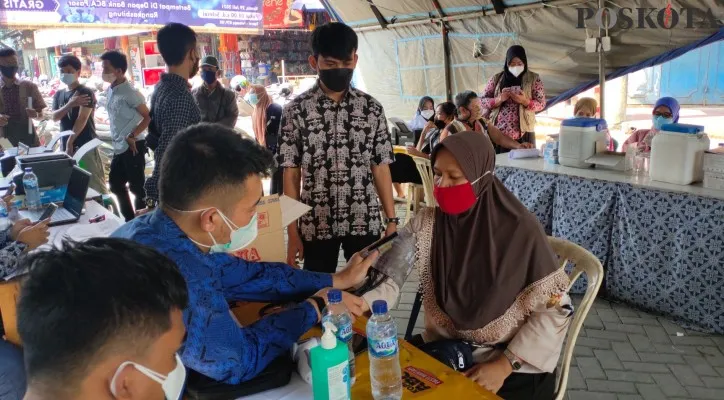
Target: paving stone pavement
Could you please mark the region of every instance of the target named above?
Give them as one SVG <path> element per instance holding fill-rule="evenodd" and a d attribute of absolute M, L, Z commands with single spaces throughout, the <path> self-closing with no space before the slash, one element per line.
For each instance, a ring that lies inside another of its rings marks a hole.
<path fill-rule="evenodd" d="M 672 400 L 680 399 L 724 400 L 724 336 L 697 332 L 683 328 L 665 318 L 636 310 L 626 305 L 597 298 L 588 315 L 578 338 L 571 365 L 566 398 L 572 400 Z M 391 312 L 397 323 L 400 336 L 404 336 L 419 283 L 417 272 L 413 271 L 404 285 L 399 303 Z M 414 334 L 420 333 L 424 327 L 425 311 L 421 311 L 415 325 Z M 403 206 L 398 205 L 397 216 L 404 216 L 405 211 Z M 582 296 L 572 296 L 575 304 L 579 303 Z M 346 264 L 340 252 L 340 268 Z"/>

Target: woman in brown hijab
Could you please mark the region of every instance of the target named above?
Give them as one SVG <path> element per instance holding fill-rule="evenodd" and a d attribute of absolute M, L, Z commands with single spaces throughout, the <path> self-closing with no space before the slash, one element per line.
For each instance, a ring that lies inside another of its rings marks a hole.
<path fill-rule="evenodd" d="M 467 376 L 505 399 L 552 399 L 555 385 L 555 370 L 572 312 L 569 298 L 565 292 L 569 283 L 566 273 L 561 269 L 539 222 L 493 174 L 495 155 L 490 139 L 478 133 L 464 132 L 449 137 L 437 146 L 431 156 L 435 174 L 435 197 L 440 207 L 423 209 L 404 229 L 412 233 L 416 241 L 416 266 L 420 276 L 425 314 L 425 328 L 421 340 L 427 343 L 448 339 L 459 339 L 473 345 L 474 366 L 465 372 Z"/>

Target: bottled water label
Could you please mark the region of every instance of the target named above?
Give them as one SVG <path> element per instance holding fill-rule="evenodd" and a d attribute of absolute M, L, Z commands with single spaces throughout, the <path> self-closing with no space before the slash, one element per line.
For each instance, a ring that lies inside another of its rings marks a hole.
<path fill-rule="evenodd" d="M 396 337 L 389 338 L 375 339 L 368 338 L 369 351 L 371 356 L 379 358 L 384 358 L 393 356 L 397 353 L 398 349 L 398 342 Z"/>
<path fill-rule="evenodd" d="M 338 328 L 337 335 L 338 339 L 343 342 L 347 343 L 352 339 L 353 333 L 352 325 L 351 323 L 347 323 L 342 326 Z"/>

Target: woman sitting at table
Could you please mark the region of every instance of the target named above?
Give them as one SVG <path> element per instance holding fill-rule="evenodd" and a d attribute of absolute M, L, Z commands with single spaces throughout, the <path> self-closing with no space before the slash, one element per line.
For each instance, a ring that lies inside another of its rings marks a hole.
<path fill-rule="evenodd" d="M 435 173 L 435 197 L 440 207 L 423 209 L 402 231 L 415 234 L 417 250 L 415 264 L 420 277 L 425 314 L 425 331 L 412 340 L 413 344 L 420 345 L 447 339 L 462 340 L 473 345 L 474 366 L 465 372 L 466 376 L 505 399 L 553 399 L 556 376 L 555 371 L 572 313 L 570 298 L 565 292 L 570 280 L 561 267 L 539 222 L 494 175 L 495 153 L 492 143 L 482 134 L 471 132 L 462 132 L 447 138 L 434 149 L 431 158 Z"/>
<path fill-rule="evenodd" d="M 435 114 L 435 108 L 434 101 L 430 96 L 425 96 L 420 99 L 415 115 L 408 125 L 411 131 L 419 131 L 423 130 L 428 123 L 432 120 Z"/>
<path fill-rule="evenodd" d="M 408 146 L 407 149 L 408 154 L 429 159 L 429 156 L 433 148 L 440 142 L 443 132 L 446 132 L 445 136 L 449 135 L 451 131 L 455 134 L 461 126 L 462 123 L 454 124 L 457 113 L 455 105 L 451 102 L 444 102 L 437 106 L 434 120 L 426 126 L 421 135 L 416 147 Z"/>
<path fill-rule="evenodd" d="M 629 144 L 637 143 L 639 148 L 644 149 L 644 151 L 650 151 L 650 147 L 653 136 L 659 132 L 664 124 L 676 123 L 679 119 L 680 106 L 677 100 L 671 97 L 663 97 L 656 101 L 652 114 L 652 125 L 651 129 L 640 129 L 633 132 L 623 144 L 623 151 L 627 150 Z"/>
<path fill-rule="evenodd" d="M 596 118 L 598 105 L 596 99 L 589 97 L 584 97 L 577 101 L 574 107 L 574 117 Z M 610 132 L 606 130 L 607 136 L 607 151 L 614 151 L 617 149 L 618 145 L 617 141 L 611 137 Z"/>

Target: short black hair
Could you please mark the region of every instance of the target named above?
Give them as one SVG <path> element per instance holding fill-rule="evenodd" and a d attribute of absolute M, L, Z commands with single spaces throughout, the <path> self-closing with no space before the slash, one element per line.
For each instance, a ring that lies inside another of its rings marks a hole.
<path fill-rule="evenodd" d="M 4 57 L 15 56 L 17 55 L 17 52 L 12 48 L 6 47 L 8 48 L 4 48 L 0 49 L 0 57 Z"/>
<path fill-rule="evenodd" d="M 469 91 L 464 91 L 455 96 L 455 103 L 457 107 L 468 107 L 471 101 L 479 97 L 474 91 L 467 90 Z"/>
<path fill-rule="evenodd" d="M 247 178 L 253 174 L 268 176 L 274 166 L 274 160 L 271 152 L 254 141 L 242 137 L 238 132 L 218 124 L 202 123 L 187 128 L 175 135 L 165 152 L 162 163 L 159 183 L 161 204 L 180 210 L 186 210 L 196 201 L 212 192 L 218 191 L 221 195 L 231 188 L 237 188 L 244 183 Z"/>
<path fill-rule="evenodd" d="M 95 238 L 79 244 L 68 242 L 63 243 L 62 248 L 36 253 L 20 262 L 30 270 L 22 284 L 18 308 L 18 330 L 22 340 L 28 380 L 60 389 L 68 384 L 68 390 L 79 384 L 93 366 L 111 353 L 141 354 L 161 335 L 171 328 L 170 312 L 175 309 L 184 310 L 188 304 L 187 286 L 175 263 L 154 249 L 125 239 L 107 238 Z"/>
<path fill-rule="evenodd" d="M 314 57 L 321 55 L 325 57 L 330 57 L 341 60 L 345 60 L 349 59 L 350 55 L 358 49 L 358 39 L 357 35 L 352 28 L 342 23 L 336 22 L 332 22 L 317 27 L 313 32 L 311 39 L 311 46 Z"/>
<path fill-rule="evenodd" d="M 189 51 L 196 47 L 197 37 L 195 31 L 186 25 L 179 23 L 169 23 L 159 30 L 157 37 L 157 43 L 159 51 L 167 65 L 172 66 L 176 66 L 182 64 L 186 57 Z"/>
<path fill-rule="evenodd" d="M 63 68 L 67 66 L 73 67 L 76 71 L 80 71 L 82 67 L 82 64 L 79 58 L 73 55 L 63 55 L 59 60 L 57 64 L 59 68 Z"/>
<path fill-rule="evenodd" d="M 454 117 L 457 115 L 457 109 L 455 105 L 451 102 L 444 102 L 437 105 L 439 106 L 446 115 Z"/>
<path fill-rule="evenodd" d="M 105 52 L 101 57 L 101 60 L 108 61 L 111 66 L 116 69 L 120 69 L 125 74 L 127 70 L 128 64 L 126 56 L 118 51 L 114 50 Z"/>

